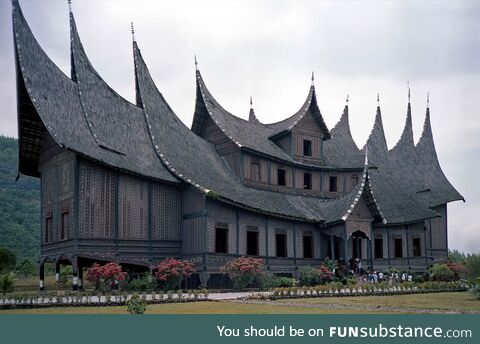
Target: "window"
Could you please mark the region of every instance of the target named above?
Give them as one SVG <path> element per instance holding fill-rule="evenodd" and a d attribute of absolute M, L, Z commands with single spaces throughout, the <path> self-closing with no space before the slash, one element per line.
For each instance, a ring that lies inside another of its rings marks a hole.
<path fill-rule="evenodd" d="M 374 243 L 374 250 L 375 258 L 380 259 L 384 258 L 383 257 L 383 239 L 381 238 L 375 238 Z"/>
<path fill-rule="evenodd" d="M 358 183 L 358 176 L 352 176 L 351 178 L 352 190 L 353 190 Z"/>
<path fill-rule="evenodd" d="M 313 258 L 313 236 L 310 234 L 305 234 L 303 237 L 303 257 L 306 258 Z"/>
<path fill-rule="evenodd" d="M 312 188 L 312 174 L 310 173 L 304 173 L 304 189 L 309 190 L 313 189 Z"/>
<path fill-rule="evenodd" d="M 47 243 L 50 241 L 52 230 L 53 220 L 52 215 L 50 215 L 46 217 L 45 224 L 45 233 L 44 242 Z"/>
<path fill-rule="evenodd" d="M 312 142 L 313 141 L 304 139 L 303 142 L 303 155 L 311 157 L 312 155 Z"/>
<path fill-rule="evenodd" d="M 276 236 L 276 256 L 279 257 L 287 257 L 287 235 L 284 233 L 277 233 Z"/>
<path fill-rule="evenodd" d="M 62 213 L 61 226 L 60 240 L 63 240 L 68 239 L 69 229 L 69 213 L 70 212 L 66 211 Z"/>
<path fill-rule="evenodd" d="M 277 171 L 277 184 L 281 186 L 286 186 L 286 170 L 281 168 L 280 167 Z"/>
<path fill-rule="evenodd" d="M 261 165 L 257 162 L 252 162 L 251 165 L 251 179 L 257 181 L 261 181 L 260 166 Z"/>
<path fill-rule="evenodd" d="M 329 191 L 332 192 L 337 192 L 337 176 L 330 176 L 329 181 Z"/>
<path fill-rule="evenodd" d="M 228 251 L 227 242 L 228 244 L 228 227 L 226 226 L 217 226 L 215 232 L 215 253 L 227 253 Z"/>
<path fill-rule="evenodd" d="M 399 258 L 403 257 L 403 242 L 402 238 L 395 238 L 394 241 L 394 256 L 395 258 Z"/>
<path fill-rule="evenodd" d="M 246 253 L 247 255 L 258 256 L 259 254 L 259 234 L 255 227 L 248 227 L 247 234 L 247 246 Z"/>
<path fill-rule="evenodd" d="M 420 257 L 421 255 L 421 239 L 419 238 L 413 238 L 413 256 L 416 257 Z"/>

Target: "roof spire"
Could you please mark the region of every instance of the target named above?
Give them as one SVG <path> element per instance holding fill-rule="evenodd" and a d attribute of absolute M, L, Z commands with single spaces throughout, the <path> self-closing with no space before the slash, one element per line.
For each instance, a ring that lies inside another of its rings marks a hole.
<path fill-rule="evenodd" d="M 410 85 L 409 81 L 407 81 L 408 95 L 408 103 L 410 103 L 411 95 L 410 89 Z"/>
<path fill-rule="evenodd" d="M 312 86 L 314 86 L 314 71 L 312 71 L 311 80 Z"/>
<path fill-rule="evenodd" d="M 349 94 L 347 94 L 346 97 L 346 103 L 348 106 L 349 100 Z"/>
<path fill-rule="evenodd" d="M 198 71 L 198 64 L 196 54 L 194 54 L 194 58 L 195 70 Z"/>
<path fill-rule="evenodd" d="M 133 22 L 131 22 L 131 28 L 132 40 L 135 41 L 136 41 L 135 36 L 135 32 Z"/>
<path fill-rule="evenodd" d="M 427 92 L 427 108 L 429 108 L 430 102 L 429 92 Z"/>
<path fill-rule="evenodd" d="M 380 106 L 380 102 L 379 93 L 377 93 L 377 106 L 379 107 Z"/>
<path fill-rule="evenodd" d="M 71 0 L 68 0 L 69 12 L 72 13 L 72 7 Z"/>
<path fill-rule="evenodd" d="M 252 96 L 250 96 L 250 107 L 253 108 L 253 105 Z"/>

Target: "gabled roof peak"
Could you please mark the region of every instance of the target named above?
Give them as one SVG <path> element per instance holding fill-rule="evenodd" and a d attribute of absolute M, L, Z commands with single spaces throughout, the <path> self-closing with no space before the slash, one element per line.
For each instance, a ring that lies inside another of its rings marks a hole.
<path fill-rule="evenodd" d="M 256 116 L 253 107 L 253 103 L 251 95 L 250 97 L 250 105 L 249 118 L 249 122 L 253 122 L 260 123 Z"/>

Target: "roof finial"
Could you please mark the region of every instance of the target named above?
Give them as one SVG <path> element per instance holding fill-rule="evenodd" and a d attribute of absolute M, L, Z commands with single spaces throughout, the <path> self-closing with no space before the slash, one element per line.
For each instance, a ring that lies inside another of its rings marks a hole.
<path fill-rule="evenodd" d="M 68 0 L 69 11 L 71 14 L 72 10 L 72 7 L 71 0 Z"/>
<path fill-rule="evenodd" d="M 132 39 L 133 41 L 137 40 L 135 38 L 135 34 L 134 25 L 132 21 L 131 24 L 131 29 Z"/>
<path fill-rule="evenodd" d="M 407 81 L 408 95 L 408 102 L 410 103 L 411 94 L 410 89 L 410 85 L 409 81 Z"/>
<path fill-rule="evenodd" d="M 253 108 L 253 105 L 252 96 L 250 96 L 250 107 Z"/>
<path fill-rule="evenodd" d="M 429 92 L 427 92 L 427 108 L 429 108 L 430 101 Z"/>
<path fill-rule="evenodd" d="M 311 79 L 312 85 L 313 87 L 314 85 L 314 71 L 312 71 Z"/>
<path fill-rule="evenodd" d="M 194 58 L 195 70 L 198 70 L 198 64 L 196 55 L 195 53 Z"/>
<path fill-rule="evenodd" d="M 346 97 L 346 102 L 348 105 L 349 101 L 349 94 L 347 94 Z"/>
<path fill-rule="evenodd" d="M 377 92 L 377 106 L 381 105 L 380 104 L 379 92 L 378 94 Z"/>

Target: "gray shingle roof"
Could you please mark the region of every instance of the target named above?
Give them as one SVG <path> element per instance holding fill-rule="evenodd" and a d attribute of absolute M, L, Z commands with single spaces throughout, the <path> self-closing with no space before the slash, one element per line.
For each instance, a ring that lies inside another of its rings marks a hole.
<path fill-rule="evenodd" d="M 29 96 L 45 127 L 56 142 L 61 146 L 102 163 L 134 173 L 171 182 L 178 182 L 162 165 L 155 156 L 152 148 L 143 138 L 139 139 L 138 134 L 146 131 L 141 109 L 135 107 L 113 93 L 108 94 L 104 87 L 99 80 L 91 81 L 90 66 L 76 64 L 78 76 L 89 83 L 98 82 L 94 89 L 100 93 L 99 98 L 103 97 L 102 109 L 110 112 L 96 113 L 89 97 L 94 96 L 91 92 L 78 85 L 64 74 L 48 57 L 39 45 L 27 24 L 17 1 L 13 0 L 13 15 L 15 46 L 20 77 L 24 80 Z M 91 124 L 97 134 L 98 140 L 94 137 L 85 117 L 85 109 L 92 110 Z M 114 145 L 111 138 L 115 138 L 123 143 Z M 75 59 L 80 58 L 78 48 L 75 52 Z M 108 126 L 110 131 L 108 136 L 105 128 L 101 126 Z M 103 115 L 107 116 L 104 121 L 97 119 Z M 117 118 L 112 118 L 113 113 L 117 114 Z M 82 98 L 81 89 L 85 92 Z M 127 114 L 132 117 L 125 118 Z"/>
<path fill-rule="evenodd" d="M 430 207 L 452 201 L 463 199 L 459 193 L 454 189 L 445 177 L 438 163 L 432 137 L 428 113 L 422 136 L 417 146 L 414 145 L 411 115 L 411 108 L 409 103 L 407 110 L 406 122 L 400 139 L 392 150 L 388 152 L 382 122 L 380 109 L 378 106 L 374 127 L 364 149 L 368 148 L 372 162 L 379 169 L 370 171 L 371 184 L 379 205 L 388 223 L 397 223 L 412 222 L 438 215 Z M 425 184 L 430 185 L 432 191 L 418 192 L 426 189 Z"/>
<path fill-rule="evenodd" d="M 349 124 L 349 120 L 348 105 L 346 105 L 339 121 L 330 131 L 331 139 L 324 142 L 323 145 L 324 160 L 326 165 L 339 168 L 346 168 L 359 167 L 363 166 L 364 154 L 360 151 L 352 137 Z"/>

